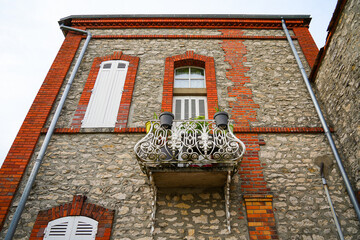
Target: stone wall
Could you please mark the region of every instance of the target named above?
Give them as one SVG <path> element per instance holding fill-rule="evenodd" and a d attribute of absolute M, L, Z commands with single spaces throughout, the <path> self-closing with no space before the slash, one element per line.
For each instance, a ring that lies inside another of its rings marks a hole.
<path fill-rule="evenodd" d="M 134 155 L 133 147 L 143 134 L 123 134 L 107 133 L 98 130 L 87 133 L 69 134 L 55 134 L 51 142 L 16 232 L 15 239 L 28 239 L 38 212 L 70 201 L 75 194 L 87 195 L 89 202 L 115 211 L 112 235 L 112 239 L 150 239 L 151 192 L 146 175 L 141 172 Z M 318 175 L 318 170 L 314 164 L 314 158 L 329 154 L 329 149 L 323 136 L 298 134 L 280 135 L 261 135 L 267 144 L 261 148 L 259 155 L 264 171 L 264 178 L 274 195 L 274 207 L 280 239 L 298 238 L 335 239 L 336 235 Z M 93 39 L 89 45 L 65 104 L 57 128 L 69 128 L 74 115 L 94 58 L 113 54 L 115 50 L 127 55 L 140 57 L 128 123 L 128 127 L 143 127 L 145 122 L 152 118 L 154 112 L 159 113 L 161 107 L 165 57 L 186 53 L 191 50 L 197 54 L 214 57 L 219 105 L 231 113 L 231 103 L 237 100 L 229 91 L 237 81 L 236 76 L 230 80 L 226 75 L 234 68 L 225 59 L 225 53 L 223 49 L 224 39 Z M 290 127 L 320 126 L 290 48 L 286 40 L 258 40 L 240 40 L 245 49 L 243 66 L 250 68 L 245 75 L 252 80 L 244 85 L 252 92 L 252 98 L 259 107 L 256 111 L 256 120 L 251 122 L 249 126 Z M 157 221 L 155 230 L 157 239 L 248 239 L 246 216 L 242 200 L 239 175 L 235 175 L 231 189 L 231 222 L 233 230 L 231 234 L 227 233 L 225 221 L 224 200 L 222 189 L 206 189 L 172 192 L 163 190 L 159 192 Z M 358 232 L 353 211 L 349 206 L 348 201 L 336 169 L 333 169 L 329 182 L 331 193 L 342 212 L 339 215 L 349 240 Z M 221 31 L 205 29 L 123 29 L 111 30 L 92 30 L 94 34 L 114 35 L 119 34 L 197 34 L 220 35 Z M 283 36 L 282 30 L 242 30 L 244 35 Z M 38 144 L 20 189 L 21 194 L 42 140 Z M 6 229 L 21 195 L 17 194 L 4 227 Z M 301 52 L 299 45 L 295 40 L 296 49 Z M 79 50 L 72 64 L 72 68 L 78 56 Z M 301 58 L 305 64 L 304 55 L 300 53 Z M 2 231 L 0 238 L 5 235 Z M 309 67 L 304 64 L 308 72 Z M 68 79 L 72 69 L 68 73 Z"/>
<path fill-rule="evenodd" d="M 234 100 L 228 95 L 228 88 L 234 84 L 226 78 L 226 73 L 231 67 L 225 60 L 224 52 L 221 46 L 222 40 L 152 39 L 141 39 L 137 40 L 121 39 L 92 39 L 89 45 L 68 96 L 56 127 L 63 128 L 71 127 L 71 123 L 94 58 L 113 54 L 114 51 L 121 51 L 125 54 L 140 57 L 128 122 L 128 127 L 143 127 L 145 122 L 152 118 L 154 112 L 160 113 L 165 59 L 167 57 L 185 53 L 187 51 L 192 50 L 197 54 L 213 57 L 215 61 L 216 79 L 218 86 L 219 105 L 226 110 L 230 110 L 227 103 Z M 319 126 L 313 108 L 308 104 L 310 100 L 304 86 L 294 58 L 286 40 L 246 40 L 245 44 L 248 49 L 246 66 L 250 66 L 250 71 L 246 74 L 255 81 L 247 84 L 253 90 L 255 101 L 265 106 L 259 109 L 259 121 L 253 126 L 293 126 L 297 124 L 301 126 Z M 104 30 L 108 34 L 191 34 L 206 34 L 213 35 L 221 32 L 217 30 L 201 29 L 174 29 L 170 30 L 144 29 L 141 33 L 140 29 L 119 29 L 115 30 Z M 282 30 L 243 30 L 244 35 L 268 36 L 272 34 L 282 36 Z M 54 107 L 46 125 L 48 126 L 55 111 Z M 79 54 L 79 50 L 73 62 L 73 67 Z M 300 53 L 301 59 L 306 63 L 304 56 Z M 66 82 L 72 72 L 72 67 L 67 77 Z M 97 34 L 101 30 L 92 30 Z M 297 43 L 295 42 L 299 52 L 301 51 Z M 277 90 L 281 94 L 274 94 Z M 291 91 L 286 91 L 290 87 Z M 287 113 L 292 117 L 287 117 Z"/>
<path fill-rule="evenodd" d="M 345 6 L 344 10 L 341 14 L 339 22 L 328 46 L 323 60 L 320 67 L 315 81 L 318 95 L 324 107 L 325 112 L 330 119 L 330 123 L 335 129 L 334 135 L 351 181 L 356 188 L 360 190 L 360 113 L 360 100 L 359 96 L 360 88 L 360 67 L 359 69 L 360 55 L 359 47 L 360 41 L 360 6 L 358 0 L 349 0 Z"/>
<path fill-rule="evenodd" d="M 329 147 L 325 136 L 309 134 L 265 134 L 260 136 L 265 140 L 266 145 L 261 147 L 260 156 L 261 161 L 266 164 L 264 171 L 265 179 L 274 194 L 274 208 L 277 219 L 277 226 L 280 239 L 319 239 L 338 240 L 336 229 L 320 177 L 319 168 L 316 158 L 326 156 L 332 162 L 334 162 L 330 147 Z M 330 194 L 344 235 L 346 239 L 356 239 L 359 234 L 359 223 L 356 217 L 355 212 L 350 203 L 345 187 L 340 179 L 340 174 L 336 166 L 332 164 L 327 173 L 327 178 Z"/>
<path fill-rule="evenodd" d="M 56 134 L 52 139 L 46 155 L 33 187 L 15 234 L 14 239 L 28 239 L 37 215 L 40 210 L 45 210 L 71 201 L 74 195 L 85 195 L 89 197 L 87 201 L 115 211 L 112 233 L 112 239 L 150 239 L 150 222 L 152 194 L 148 178 L 141 171 L 134 154 L 133 149 L 135 143 L 144 135 L 140 134 L 88 134 L 66 135 Z M 229 234 L 226 227 L 225 208 L 223 189 L 202 189 L 177 192 L 160 191 L 159 195 L 156 229 L 156 239 L 207 239 L 211 237 L 215 239 L 246 239 L 247 233 L 245 218 L 239 218 L 239 212 L 242 208 L 238 188 L 234 185 L 231 192 L 231 211 L 233 232 Z M 10 211 L 9 219 L 13 214 L 20 198 L 18 193 Z M 27 180 L 35 158 L 39 150 L 39 146 L 35 152 L 32 162 L 26 172 L 25 180 Z M 24 189 L 25 181 L 23 181 L 20 188 L 20 193 Z M 9 220 L 7 220 L 3 228 L 8 229 Z M 4 230 L 0 235 L 1 240 L 4 236 Z M 236 184 L 237 177 L 233 180 Z"/>

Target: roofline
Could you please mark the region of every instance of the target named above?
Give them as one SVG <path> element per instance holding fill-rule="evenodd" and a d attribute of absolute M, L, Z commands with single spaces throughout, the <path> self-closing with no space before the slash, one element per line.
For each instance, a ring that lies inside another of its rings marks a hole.
<path fill-rule="evenodd" d="M 110 14 L 108 15 L 72 15 L 62 18 L 58 21 L 59 25 L 63 24 L 65 25 L 69 25 L 73 19 L 147 19 L 145 18 L 154 19 L 163 19 L 167 18 L 182 19 L 270 19 L 268 20 L 275 19 L 304 19 L 309 24 L 311 20 L 311 15 L 293 15 L 273 14 L 275 15 L 269 14 L 270 15 L 264 14 Z"/>
<path fill-rule="evenodd" d="M 328 27 L 327 29 L 328 33 L 326 39 L 325 45 L 321 48 L 315 60 L 315 63 L 311 71 L 309 78 L 310 81 L 315 82 L 319 69 L 326 54 L 328 48 L 329 48 L 332 38 L 333 35 L 339 23 L 341 15 L 344 9 L 347 2 L 347 0 L 338 0 L 337 4 L 334 11 Z"/>

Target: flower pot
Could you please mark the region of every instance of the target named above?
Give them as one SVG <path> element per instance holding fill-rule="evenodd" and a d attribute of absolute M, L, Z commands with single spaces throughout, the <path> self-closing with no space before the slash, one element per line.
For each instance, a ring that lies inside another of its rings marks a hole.
<path fill-rule="evenodd" d="M 214 117 L 216 124 L 216 126 L 222 129 L 226 130 L 227 128 L 229 116 L 227 112 L 224 112 L 223 111 L 215 113 Z"/>
<path fill-rule="evenodd" d="M 162 112 L 160 115 L 160 123 L 161 127 L 165 128 L 166 129 L 171 129 L 174 117 L 174 114 L 173 114 L 169 112 Z"/>

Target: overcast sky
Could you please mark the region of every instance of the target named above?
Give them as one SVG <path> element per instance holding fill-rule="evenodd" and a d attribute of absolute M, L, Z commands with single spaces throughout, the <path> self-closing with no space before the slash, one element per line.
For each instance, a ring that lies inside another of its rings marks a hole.
<path fill-rule="evenodd" d="M 64 0 L 60 1 L 46 0 L 0 0 L 0 92 L 0 165 L 1 165 L 49 69 L 64 39 L 63 35 L 57 23 L 59 19 L 70 15 L 89 14 L 309 14 L 312 18 L 310 26 L 310 31 L 318 47 L 321 48 L 324 44 L 326 36 L 326 30 L 336 5 L 337 0 L 221 0 L 184 0 L 180 1 L 164 0 L 117 0 L 112 1 L 108 0 L 97 1 L 93 0 Z"/>

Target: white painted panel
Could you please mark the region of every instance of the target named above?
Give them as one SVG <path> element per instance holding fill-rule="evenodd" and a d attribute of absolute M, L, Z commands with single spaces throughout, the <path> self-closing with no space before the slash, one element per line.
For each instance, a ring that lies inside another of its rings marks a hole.
<path fill-rule="evenodd" d="M 177 116 L 181 116 L 181 118 L 176 120 L 184 120 L 188 116 L 192 116 L 191 112 L 195 112 L 196 116 L 195 117 L 201 116 L 200 115 L 200 113 L 204 114 L 205 112 L 205 116 L 206 120 L 208 118 L 207 107 L 207 97 L 189 96 L 175 96 L 177 97 L 173 97 L 173 112 L 178 114 L 175 115 Z M 190 103 L 195 100 L 195 110 L 193 104 Z M 188 107 L 186 107 L 186 102 L 188 102 Z M 203 109 L 200 109 L 200 106 L 203 106 Z M 203 101 L 202 105 L 199 101 Z M 179 106 L 182 109 L 178 109 Z"/>
<path fill-rule="evenodd" d="M 91 240 L 95 239 L 97 231 L 98 222 L 90 218 L 81 216 L 72 216 L 68 217 L 64 217 L 49 222 L 45 232 L 44 240 Z"/>
<path fill-rule="evenodd" d="M 123 89 L 126 77 L 129 62 L 117 60 L 115 61 L 107 61 L 102 63 L 92 93 L 85 115 L 82 125 L 83 128 L 102 127 L 114 127 L 116 122 L 117 115 L 119 108 Z M 111 68 L 108 69 L 104 69 L 103 66 L 108 63 L 112 63 Z M 118 68 L 119 63 L 125 64 L 125 68 Z"/>

